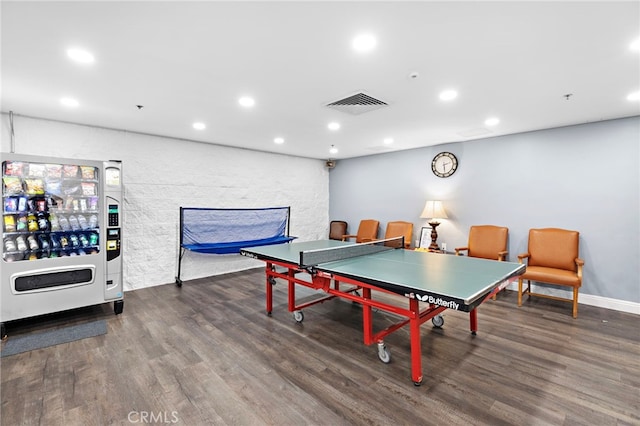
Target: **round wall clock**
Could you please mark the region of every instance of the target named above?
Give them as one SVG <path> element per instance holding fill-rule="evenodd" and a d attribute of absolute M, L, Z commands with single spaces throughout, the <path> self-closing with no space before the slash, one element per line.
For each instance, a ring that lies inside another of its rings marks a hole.
<path fill-rule="evenodd" d="M 454 174 L 457 169 L 458 165 L 458 161 L 455 155 L 449 152 L 440 152 L 433 159 L 431 167 L 434 174 L 439 177 L 444 178 L 448 177 Z"/>

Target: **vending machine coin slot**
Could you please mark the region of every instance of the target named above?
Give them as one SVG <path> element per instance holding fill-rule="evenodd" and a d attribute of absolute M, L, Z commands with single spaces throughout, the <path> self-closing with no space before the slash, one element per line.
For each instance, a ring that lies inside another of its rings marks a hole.
<path fill-rule="evenodd" d="M 120 254 L 121 247 L 120 246 L 120 228 L 109 228 L 107 231 L 106 249 L 107 251 L 107 261 L 110 261 L 118 257 Z"/>

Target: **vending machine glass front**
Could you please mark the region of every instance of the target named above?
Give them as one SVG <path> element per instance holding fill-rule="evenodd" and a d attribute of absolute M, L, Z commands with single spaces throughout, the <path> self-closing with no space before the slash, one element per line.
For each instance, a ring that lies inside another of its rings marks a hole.
<path fill-rule="evenodd" d="M 14 161 L 4 161 L 2 165 L 3 179 L 2 191 L 3 199 L 3 258 L 4 262 L 29 261 L 61 257 L 95 255 L 100 251 L 99 238 L 100 216 L 99 193 L 99 170 L 95 166 Z"/>

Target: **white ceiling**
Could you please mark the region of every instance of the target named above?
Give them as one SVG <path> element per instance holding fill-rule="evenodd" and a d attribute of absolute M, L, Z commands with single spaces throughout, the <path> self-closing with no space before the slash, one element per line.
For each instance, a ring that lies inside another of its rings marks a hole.
<path fill-rule="evenodd" d="M 25 2 L 1 1 L 1 106 L 3 112 L 204 142 L 321 159 L 338 159 L 513 133 L 639 115 L 640 102 L 626 100 L 629 93 L 640 91 L 640 52 L 628 48 L 640 35 L 640 2 L 457 2 L 336 2 L 216 2 L 212 1 L 190 2 Z M 328 108 L 324 105 L 361 91 L 387 103 L 386 107 L 356 116 Z M 352 39 L 362 31 L 375 34 L 378 46 L 369 54 L 356 53 L 351 46 Z M 80 46 L 96 55 L 93 65 L 80 65 L 67 59 L 66 49 Z M 454 87 L 460 95 L 450 103 L 439 100 L 440 91 Z M 248 110 L 238 105 L 238 97 L 249 94 L 255 98 L 256 106 Z M 74 97 L 81 103 L 76 109 L 60 106 L 60 97 Z M 333 132 L 326 128 L 329 121 L 341 122 L 341 130 Z M 494 115 L 501 121 L 491 128 L 483 122 Z M 203 132 L 191 128 L 196 120 L 207 124 Z M 283 136 L 285 143 L 277 146 L 272 139 Z M 328 152 L 332 144 L 340 150 L 334 155 Z M 382 141 L 389 136 L 395 141 L 388 146 Z"/>

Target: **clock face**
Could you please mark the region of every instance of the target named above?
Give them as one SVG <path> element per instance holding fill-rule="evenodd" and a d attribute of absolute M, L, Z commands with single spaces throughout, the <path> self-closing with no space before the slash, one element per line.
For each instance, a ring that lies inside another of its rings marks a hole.
<path fill-rule="evenodd" d="M 444 178 L 451 176 L 456 171 L 458 166 L 458 162 L 456 156 L 449 152 L 441 152 L 434 157 L 431 167 L 434 174 L 439 177 Z"/>

